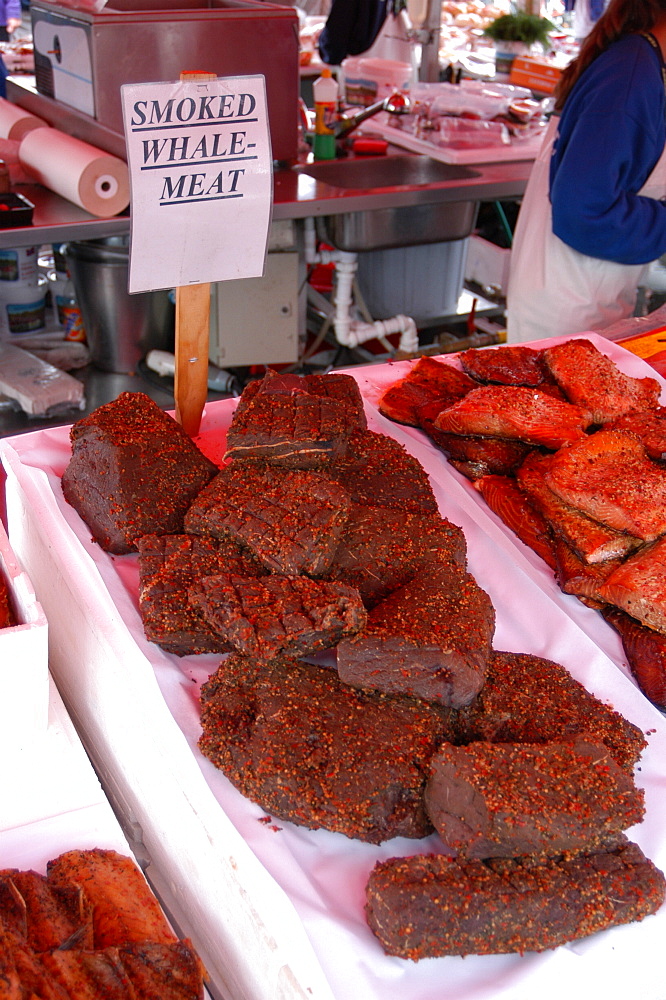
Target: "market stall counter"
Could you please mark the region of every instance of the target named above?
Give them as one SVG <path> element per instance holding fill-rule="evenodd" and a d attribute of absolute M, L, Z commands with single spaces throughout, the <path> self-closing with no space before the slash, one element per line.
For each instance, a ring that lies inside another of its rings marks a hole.
<path fill-rule="evenodd" d="M 607 1000 L 639 995 L 647 1000 L 663 999 L 663 975 L 660 959 L 666 912 L 540 953 L 426 959 L 416 962 L 385 955 L 364 918 L 364 886 L 377 860 L 440 851 L 436 834 L 419 841 L 398 837 L 375 846 L 325 829 L 311 830 L 274 817 L 242 796 L 197 748 L 201 731 L 197 693 L 220 662 L 214 653 L 177 657 L 146 641 L 138 608 L 138 568 L 136 555 L 111 556 L 90 540 L 90 531 L 64 499 L 59 480 L 70 458 L 69 428 L 61 427 L 4 440 L 0 446 L 7 477 L 8 526 L 14 545 L 30 571 L 49 619 L 51 664 L 55 678 L 107 792 L 131 838 L 150 855 L 160 896 L 193 940 L 210 974 L 213 993 L 229 999 L 343 1000 L 360 996 L 382 1000 L 474 1000 L 481 996 L 527 1000 L 602 993 Z M 634 777 L 645 794 L 645 820 L 627 832 L 659 869 L 666 868 L 666 830 L 662 788 L 665 778 L 666 725 L 661 714 L 641 695 L 626 665 L 618 638 L 596 612 L 560 592 L 545 565 L 511 535 L 486 507 L 474 487 L 450 466 L 444 454 L 419 431 L 394 424 L 381 417 L 376 405 L 381 391 L 409 368 L 410 361 L 351 369 L 363 396 L 369 428 L 399 441 L 427 472 L 441 514 L 465 532 L 469 571 L 490 597 L 497 613 L 493 648 L 545 657 L 561 664 L 592 693 L 615 708 L 646 735 L 647 743 Z M 196 443 L 219 464 L 236 399 L 208 405 Z M 603 338 L 586 335 L 628 375 L 655 375 L 644 362 Z"/>

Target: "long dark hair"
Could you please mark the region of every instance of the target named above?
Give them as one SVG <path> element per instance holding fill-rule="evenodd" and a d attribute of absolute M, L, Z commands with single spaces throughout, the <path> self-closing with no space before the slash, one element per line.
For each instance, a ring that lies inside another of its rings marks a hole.
<path fill-rule="evenodd" d="M 662 14 L 666 14 L 666 0 L 611 0 L 608 6 L 584 40 L 577 57 L 565 68 L 559 81 L 555 93 L 557 111 L 561 110 L 571 90 L 587 67 L 611 44 L 626 34 L 650 30 Z"/>

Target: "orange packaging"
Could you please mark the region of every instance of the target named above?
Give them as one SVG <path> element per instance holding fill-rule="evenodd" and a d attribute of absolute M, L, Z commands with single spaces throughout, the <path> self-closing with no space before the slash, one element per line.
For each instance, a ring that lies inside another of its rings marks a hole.
<path fill-rule="evenodd" d="M 512 63 L 509 79 L 511 84 L 527 87 L 538 93 L 545 94 L 552 94 L 561 75 L 561 69 L 551 63 L 531 57 L 523 57 L 517 56 Z"/>

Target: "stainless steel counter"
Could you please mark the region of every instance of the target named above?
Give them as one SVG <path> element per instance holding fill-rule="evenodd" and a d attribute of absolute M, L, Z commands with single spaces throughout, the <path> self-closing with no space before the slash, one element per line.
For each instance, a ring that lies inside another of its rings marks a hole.
<path fill-rule="evenodd" d="M 306 174 L 308 157 L 305 153 L 297 166 L 276 168 L 274 175 L 274 220 L 296 219 L 406 206 L 474 201 L 489 201 L 518 198 L 523 194 L 532 164 L 532 160 L 525 160 L 471 165 L 471 177 L 430 181 L 424 184 L 398 184 L 382 187 L 339 187 Z M 57 195 L 34 184 L 17 188 L 35 203 L 33 226 L 0 231 L 0 247 L 22 246 L 76 239 L 88 239 L 128 232 L 130 225 L 129 211 L 111 219 L 98 219 Z M 8 98 L 58 128 L 98 146 L 115 155 L 125 156 L 124 138 L 100 126 L 92 119 L 38 93 L 28 78 L 13 77 L 7 83 Z M 409 157 L 418 155 L 390 146 L 391 153 Z"/>

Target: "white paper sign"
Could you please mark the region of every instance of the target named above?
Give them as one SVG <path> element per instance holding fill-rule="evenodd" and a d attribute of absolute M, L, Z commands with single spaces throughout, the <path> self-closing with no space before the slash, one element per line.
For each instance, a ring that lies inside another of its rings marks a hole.
<path fill-rule="evenodd" d="M 122 85 L 121 90 L 131 189 L 131 233 L 129 285 L 130 293 L 263 275 L 272 207 L 272 163 L 264 75 L 240 77 Z"/>

